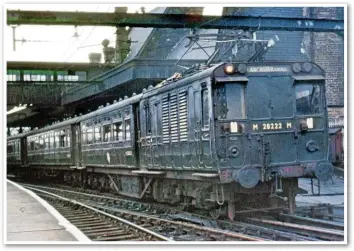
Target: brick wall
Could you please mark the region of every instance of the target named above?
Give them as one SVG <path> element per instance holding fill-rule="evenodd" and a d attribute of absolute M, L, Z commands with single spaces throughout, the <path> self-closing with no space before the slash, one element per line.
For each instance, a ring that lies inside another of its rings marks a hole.
<path fill-rule="evenodd" d="M 312 33 L 310 39 L 311 45 L 311 59 L 318 64 L 325 70 L 326 74 L 327 106 L 329 106 L 328 111 L 329 117 L 329 121 L 337 121 L 344 117 L 344 38 L 334 33 Z M 304 8 L 304 13 L 306 17 L 336 19 L 343 18 L 343 8 L 327 7 L 323 7 L 319 8 Z"/>

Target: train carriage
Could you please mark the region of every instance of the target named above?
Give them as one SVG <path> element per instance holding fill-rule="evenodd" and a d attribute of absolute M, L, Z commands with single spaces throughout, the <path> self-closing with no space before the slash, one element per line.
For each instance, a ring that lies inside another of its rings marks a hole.
<path fill-rule="evenodd" d="M 294 199 L 297 192 L 297 178 L 302 177 L 316 177 L 320 180 L 328 180 L 333 173 L 332 166 L 328 160 L 328 130 L 324 72 L 317 65 L 310 63 L 223 63 L 200 69 L 181 78 L 174 78 L 146 90 L 139 94 L 99 109 L 94 112 L 19 136 L 28 139 L 28 163 L 32 171 L 39 172 L 45 168 L 62 170 L 65 182 L 109 190 L 121 194 L 138 198 L 149 197 L 157 201 L 175 204 L 191 205 L 215 212 L 226 212 L 231 219 L 237 207 L 252 200 L 275 205 L 287 201 L 290 210 L 294 210 Z"/>
<path fill-rule="evenodd" d="M 21 139 L 17 137 L 9 137 L 7 143 L 7 162 L 8 170 L 12 170 L 11 171 L 15 168 L 21 165 L 21 149 L 22 151 L 23 147 L 21 147 Z"/>

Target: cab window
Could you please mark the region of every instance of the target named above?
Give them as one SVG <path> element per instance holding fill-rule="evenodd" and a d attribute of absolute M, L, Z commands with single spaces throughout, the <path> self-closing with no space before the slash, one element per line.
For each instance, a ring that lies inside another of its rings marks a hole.
<path fill-rule="evenodd" d="M 245 105 L 245 85 L 241 83 L 237 82 L 231 82 L 229 83 L 217 83 L 215 95 L 215 102 L 217 106 L 216 109 L 217 119 L 226 119 L 228 120 L 233 119 L 242 119 L 246 118 Z"/>
<path fill-rule="evenodd" d="M 305 83 L 297 84 L 295 87 L 296 109 L 296 114 L 299 115 L 311 115 L 318 114 L 322 113 L 321 90 L 320 85 L 318 84 L 313 84 L 309 82 L 303 82 Z"/>

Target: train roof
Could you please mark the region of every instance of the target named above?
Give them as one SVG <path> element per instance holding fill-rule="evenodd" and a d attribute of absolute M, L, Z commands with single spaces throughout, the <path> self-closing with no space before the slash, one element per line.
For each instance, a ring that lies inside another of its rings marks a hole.
<path fill-rule="evenodd" d="M 100 108 L 95 111 L 76 117 L 68 119 L 67 120 L 38 129 L 33 130 L 28 132 L 8 137 L 7 136 L 7 140 L 11 140 L 18 139 L 29 136 L 38 134 L 49 131 L 66 127 L 97 116 L 126 106 L 135 103 L 139 102 L 141 99 L 147 95 L 150 96 L 148 93 L 150 93 L 155 90 L 160 89 L 166 86 L 170 86 L 172 84 L 182 84 L 189 81 L 193 81 L 207 76 L 212 74 L 215 69 L 224 63 L 219 64 L 215 65 L 199 72 L 189 75 L 170 83 L 161 86 L 157 86 L 147 90 L 142 93 L 138 94 L 126 99 L 117 102 L 102 108 Z"/>
<path fill-rule="evenodd" d="M 214 71 L 226 63 L 222 62 L 205 69 L 193 72 L 183 77 L 172 82 L 168 82 L 162 85 L 153 87 L 143 91 L 142 93 L 135 95 L 131 97 L 96 110 L 87 114 L 72 118 L 66 120 L 58 123 L 28 132 L 8 137 L 7 140 L 12 140 L 45 132 L 69 126 L 102 114 L 136 103 L 145 98 L 167 90 L 172 89 L 176 87 L 185 83 L 194 81 L 213 75 Z M 264 64 L 273 65 L 271 64 L 280 65 L 290 65 L 294 63 L 300 63 L 298 62 L 255 62 L 250 65 L 266 65 Z M 317 72 L 323 74 L 324 72 L 321 67 L 314 63 L 311 63 L 316 66 Z"/>

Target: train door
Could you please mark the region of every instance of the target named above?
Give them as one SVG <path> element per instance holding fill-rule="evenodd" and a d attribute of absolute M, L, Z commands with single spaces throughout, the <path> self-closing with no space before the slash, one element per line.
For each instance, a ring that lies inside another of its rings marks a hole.
<path fill-rule="evenodd" d="M 155 96 L 142 102 L 141 117 L 141 139 L 140 137 L 141 145 L 141 151 L 140 156 L 142 157 L 141 161 L 146 168 L 161 168 L 161 164 L 160 157 L 163 151 L 162 150 L 163 148 L 161 144 L 162 143 L 161 132 L 161 117 L 160 119 L 161 102 L 159 96 Z"/>
<path fill-rule="evenodd" d="M 140 168 L 140 149 L 141 147 L 139 142 L 140 142 L 141 135 L 140 122 L 140 116 L 139 103 L 135 103 L 134 105 L 133 103 L 133 117 L 134 125 L 133 142 L 132 142 L 134 145 L 134 151 L 136 162 L 136 167 Z"/>
<path fill-rule="evenodd" d="M 325 81 L 321 77 L 317 80 L 310 76 L 308 80 L 304 75 L 302 79 L 296 80 L 294 84 L 295 98 L 295 108 L 294 106 L 296 122 L 294 126 L 297 132 L 296 136 L 297 144 L 297 160 L 301 161 L 327 160 L 328 144 L 328 138 L 327 119 L 325 97 Z"/>
<path fill-rule="evenodd" d="M 140 103 L 140 122 L 141 128 L 140 126 L 141 131 L 140 144 L 141 148 L 140 157 L 140 163 L 143 168 L 152 168 L 153 164 L 152 165 L 151 138 L 151 117 L 150 104 L 149 100 L 142 100 Z"/>
<path fill-rule="evenodd" d="M 216 150 L 217 154 L 220 159 L 220 168 L 233 168 L 238 169 L 245 165 L 245 159 L 248 158 L 247 153 L 247 139 L 245 134 L 247 126 L 246 118 L 245 95 L 247 83 L 246 81 L 221 81 L 216 83 L 214 93 L 214 100 L 215 108 L 214 106 L 216 120 L 215 125 L 216 143 L 217 145 Z"/>
<path fill-rule="evenodd" d="M 210 109 L 211 105 L 211 97 L 210 86 L 207 81 L 200 82 L 194 83 L 192 87 L 188 89 L 189 103 L 188 107 L 189 115 L 189 131 L 191 164 L 193 168 L 204 167 L 212 167 L 211 160 L 211 153 L 210 130 L 210 123 L 211 113 Z"/>
<path fill-rule="evenodd" d="M 161 129 L 161 117 L 160 119 L 161 111 L 161 104 L 160 97 L 156 96 L 150 99 L 150 101 L 151 131 L 151 159 L 152 163 L 151 164 L 153 168 L 161 168 L 160 156 L 162 155 L 162 149 L 161 145 L 162 141 L 161 134 L 162 134 Z"/>
<path fill-rule="evenodd" d="M 81 150 L 81 133 L 80 124 L 73 124 L 75 125 L 71 125 L 72 136 L 71 139 L 71 152 L 72 164 L 78 167 L 81 167 L 81 161 L 82 157 Z"/>

